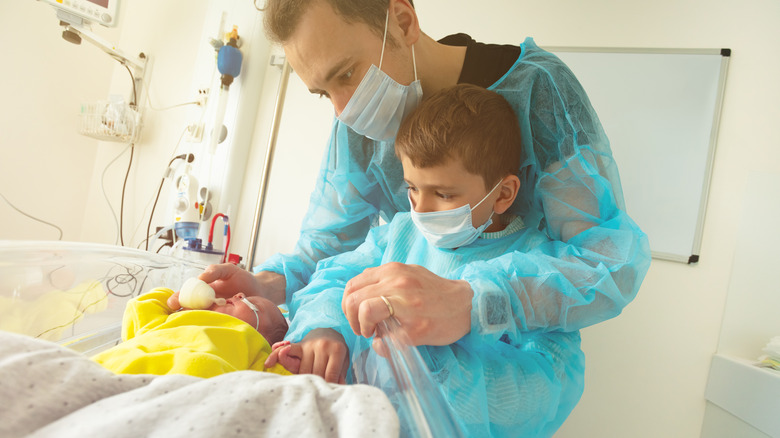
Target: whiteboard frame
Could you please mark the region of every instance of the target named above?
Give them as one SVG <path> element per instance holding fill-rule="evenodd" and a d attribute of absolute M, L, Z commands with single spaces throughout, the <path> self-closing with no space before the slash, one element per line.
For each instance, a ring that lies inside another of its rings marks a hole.
<path fill-rule="evenodd" d="M 721 59 L 719 75 L 710 135 L 698 212 L 690 256 L 650 250 L 653 258 L 691 264 L 696 264 L 699 260 L 705 219 L 713 168 L 723 104 L 729 63 L 731 55 L 731 48 L 705 48 L 697 49 L 675 48 L 638 48 L 596 47 L 556 46 L 542 46 L 543 49 L 554 54 L 560 52 L 595 53 L 655 54 L 716 55 L 720 55 Z"/>

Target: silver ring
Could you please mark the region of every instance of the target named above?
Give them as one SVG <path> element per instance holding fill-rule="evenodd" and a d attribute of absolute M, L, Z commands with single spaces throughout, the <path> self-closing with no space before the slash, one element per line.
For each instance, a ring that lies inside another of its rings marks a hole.
<path fill-rule="evenodd" d="M 388 298 L 384 297 L 386 296 L 381 296 L 379 297 L 383 300 L 387 307 L 389 312 L 389 316 L 391 317 L 394 316 L 394 309 Z"/>

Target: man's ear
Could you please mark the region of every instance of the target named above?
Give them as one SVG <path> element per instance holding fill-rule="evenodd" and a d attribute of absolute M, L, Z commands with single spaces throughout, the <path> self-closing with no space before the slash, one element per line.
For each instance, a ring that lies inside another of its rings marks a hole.
<path fill-rule="evenodd" d="M 417 16 L 414 7 L 410 4 L 408 0 L 390 0 L 390 13 L 401 29 L 403 33 L 403 42 L 408 46 L 415 44 L 419 38 L 420 34 L 420 28 Z"/>
<path fill-rule="evenodd" d="M 499 196 L 495 201 L 493 209 L 496 214 L 502 214 L 507 211 L 514 201 L 518 193 L 521 184 L 518 176 L 513 174 L 507 176 L 502 180 L 498 189 L 500 191 Z"/>

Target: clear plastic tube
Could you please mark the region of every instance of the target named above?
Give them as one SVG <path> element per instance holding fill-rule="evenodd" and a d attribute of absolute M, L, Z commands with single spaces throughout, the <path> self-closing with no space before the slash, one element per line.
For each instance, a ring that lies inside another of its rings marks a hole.
<path fill-rule="evenodd" d="M 402 435 L 422 438 L 445 437 L 466 437 L 451 409 L 416 348 L 412 346 L 405 331 L 393 316 L 381 322 L 377 327 L 376 335 L 384 345 L 389 353 L 389 358 L 384 359 L 373 351 L 365 350 L 353 358 L 353 370 L 362 370 L 354 376 L 358 383 L 371 384 L 384 390 L 396 408 L 401 423 Z M 360 346 L 354 350 L 359 351 Z"/>

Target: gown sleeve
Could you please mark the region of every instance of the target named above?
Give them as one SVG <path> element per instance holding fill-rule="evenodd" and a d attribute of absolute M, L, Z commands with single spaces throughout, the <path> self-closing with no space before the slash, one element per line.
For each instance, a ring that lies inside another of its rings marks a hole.
<path fill-rule="evenodd" d="M 294 293 L 288 303 L 291 322 L 285 339 L 298 343 L 310 331 L 316 328 L 332 328 L 341 334 L 347 341 L 355 336 L 341 308 L 341 302 L 347 282 L 367 268 L 380 265 L 387 242 L 387 236 L 392 223 L 371 229 L 364 243 L 354 250 L 320 261 L 314 274 L 306 287 Z"/>
<path fill-rule="evenodd" d="M 375 142 L 357 134 L 345 125 L 334 119 L 328 146 L 323 159 L 315 187 L 309 199 L 309 206 L 301 227 L 301 233 L 293 251 L 288 254 L 276 254 L 254 269 L 254 271 L 271 271 L 284 275 L 287 281 L 286 292 L 289 301 L 291 294 L 307 285 L 319 261 L 354 249 L 363 243 L 369 230 L 378 225 L 380 217 L 388 224 L 399 207 L 394 200 L 405 198 L 395 193 L 403 189 L 402 168 L 395 156 L 393 143 Z"/>
<path fill-rule="evenodd" d="M 489 261 L 470 264 L 461 270 L 459 278 L 469 281 L 474 291 L 471 331 L 497 338 L 505 333 L 536 329 L 574 331 L 614 317 L 635 297 L 650 264 L 650 252 L 648 238 L 626 212 L 617 168 L 607 137 L 583 88 L 566 65 L 553 55 L 537 48 L 530 39 L 525 41 L 523 54 L 513 73 L 494 88 L 511 103 L 519 118 L 523 140 L 523 160 L 520 171 L 521 189 L 512 211 L 521 216 L 528 226 L 541 229 L 550 240 L 528 252 L 511 252 Z"/>

